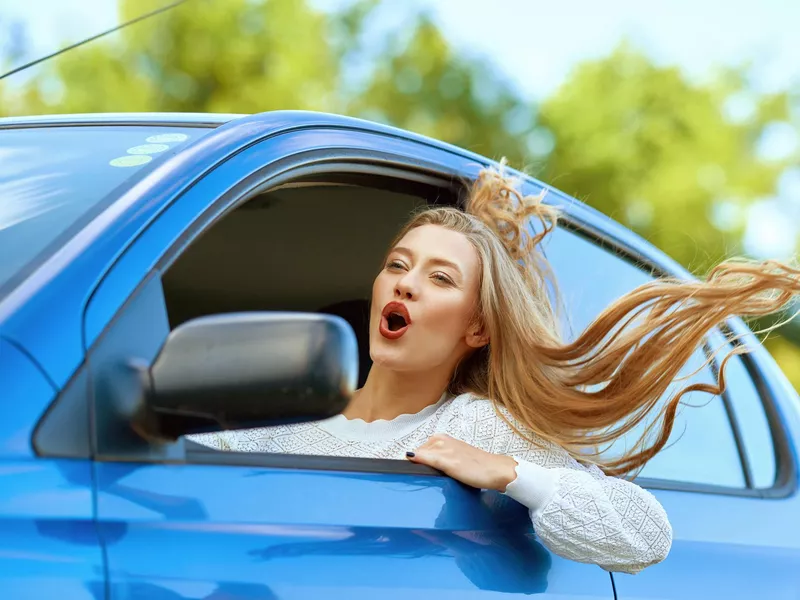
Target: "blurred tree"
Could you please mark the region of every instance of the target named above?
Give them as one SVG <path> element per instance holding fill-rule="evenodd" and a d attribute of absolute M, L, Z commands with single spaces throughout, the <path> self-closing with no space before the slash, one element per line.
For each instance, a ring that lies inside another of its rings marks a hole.
<path fill-rule="evenodd" d="M 741 242 L 746 224 L 746 207 L 755 200 L 775 196 L 777 179 L 794 157 L 762 158 L 760 145 L 768 126 L 790 120 L 788 94 L 758 95 L 748 88 L 746 75 L 733 70 L 722 73 L 716 81 L 702 86 L 689 83 L 676 68 L 660 67 L 624 44 L 604 59 L 581 64 L 562 87 L 540 107 L 540 123 L 553 134 L 554 149 L 541 176 L 548 183 L 584 201 L 636 231 L 700 276 L 722 259 L 745 254 Z M 800 349 L 786 340 L 800 344 L 800 325 L 796 321 L 781 330 L 783 336 L 772 334 L 765 342 L 800 390 Z M 770 325 L 775 319 L 752 323 L 756 329 Z M 731 110 L 737 102 L 747 110 Z"/>
<path fill-rule="evenodd" d="M 255 112 L 289 107 L 332 110 L 340 108 L 331 94 L 339 73 L 337 58 L 327 38 L 325 15 L 310 8 L 305 0 L 276 0 L 267 2 L 194 0 L 176 8 L 131 26 L 111 36 L 65 54 L 46 65 L 26 88 L 18 107 L 21 112 L 191 111 L 214 112 Z M 163 0 L 120 0 L 120 20 L 127 20 L 163 5 Z"/>
<path fill-rule="evenodd" d="M 787 162 L 762 160 L 758 153 L 759 140 L 767 124 L 788 119 L 788 95 L 756 96 L 747 89 L 745 78 L 737 72 L 728 72 L 710 85 L 691 85 L 676 68 L 661 68 L 624 44 L 607 58 L 582 64 L 563 87 L 541 107 L 541 122 L 554 134 L 555 146 L 543 177 L 553 185 L 581 199 L 637 231 L 693 271 L 702 273 L 719 260 L 743 252 L 740 242 L 745 225 L 743 207 L 757 199 L 774 195 L 777 179 Z M 729 99 L 745 95 L 753 101 L 751 115 L 744 119 L 732 119 L 726 106 Z"/>
<path fill-rule="evenodd" d="M 3 74 L 12 69 L 23 62 L 28 44 L 25 33 L 24 25 L 20 21 L 4 18 L 0 13 L 0 74 Z M 11 112 L 6 100 L 4 92 L 5 85 L 5 81 L 0 81 L 0 117 Z"/>
<path fill-rule="evenodd" d="M 390 32 L 384 40 L 365 42 L 365 27 L 376 10 L 401 10 L 397 5 L 377 0 L 352 0 L 330 14 L 316 9 L 306 0 L 194 0 L 60 57 L 43 67 L 17 97 L 17 103 L 6 112 L 19 114 L 123 111 L 258 112 L 279 109 L 323 110 L 373 118 L 445 140 L 497 158 L 507 155 L 518 164 L 526 156 L 520 134 L 529 127 L 532 114 L 527 104 L 483 62 L 458 57 L 426 14 L 405 10 L 404 28 Z M 121 20 L 133 18 L 164 4 L 163 0 L 120 0 Z M 367 72 L 367 77 L 354 83 L 352 73 Z"/>
<path fill-rule="evenodd" d="M 525 165 L 537 157 L 528 150 L 526 133 L 532 129 L 535 113 L 529 103 L 522 100 L 509 82 L 498 75 L 496 68 L 479 58 L 465 55 L 452 48 L 434 22 L 425 13 L 414 15 L 405 28 L 395 29 L 371 61 L 372 73 L 362 91 L 351 100 L 349 107 L 351 114 L 367 117 L 431 136 L 495 159 L 506 157 L 516 166 Z"/>

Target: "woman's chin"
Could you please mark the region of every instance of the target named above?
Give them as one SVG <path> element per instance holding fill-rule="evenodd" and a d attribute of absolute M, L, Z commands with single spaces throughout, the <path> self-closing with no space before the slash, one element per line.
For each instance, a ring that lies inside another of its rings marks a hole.
<path fill-rule="evenodd" d="M 370 354 L 373 365 L 378 366 L 382 369 L 393 371 L 411 371 L 420 369 L 418 352 L 416 356 L 410 348 L 402 348 L 378 342 L 377 347 L 371 349 Z"/>
<path fill-rule="evenodd" d="M 377 366 L 382 369 L 392 371 L 404 371 L 409 370 L 408 357 L 402 356 L 403 353 L 389 352 L 378 352 L 376 353 L 371 353 L 371 355 L 373 366 Z"/>

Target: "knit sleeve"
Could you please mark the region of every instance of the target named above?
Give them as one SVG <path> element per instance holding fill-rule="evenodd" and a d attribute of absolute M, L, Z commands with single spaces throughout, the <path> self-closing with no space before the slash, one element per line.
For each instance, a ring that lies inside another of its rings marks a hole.
<path fill-rule="evenodd" d="M 484 400 L 474 400 L 465 404 L 460 411 L 462 440 L 488 452 L 512 456 L 517 462 L 517 479 L 508 486 L 507 494 L 528 508 L 536 534 L 549 549 L 560 556 L 580 562 L 596 564 L 609 571 L 634 573 L 665 559 L 671 547 L 672 529 L 663 508 L 652 494 L 632 482 L 605 475 L 596 465 L 584 466 L 559 447 L 543 440 L 535 444 L 518 435 L 495 411 L 491 403 Z M 519 427 L 532 439 L 538 438 Z"/>
<path fill-rule="evenodd" d="M 194 442 L 213 449 L 224 451 L 231 451 L 235 450 L 234 444 L 225 431 L 220 432 L 190 435 L 186 436 L 187 440 Z"/>

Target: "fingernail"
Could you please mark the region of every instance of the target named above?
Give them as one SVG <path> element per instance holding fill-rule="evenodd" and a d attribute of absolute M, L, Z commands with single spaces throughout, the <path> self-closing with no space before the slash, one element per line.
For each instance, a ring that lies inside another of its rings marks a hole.
<path fill-rule="evenodd" d="M 415 453 L 410 451 L 409 451 L 405 453 L 408 458 L 412 458 L 415 457 Z"/>

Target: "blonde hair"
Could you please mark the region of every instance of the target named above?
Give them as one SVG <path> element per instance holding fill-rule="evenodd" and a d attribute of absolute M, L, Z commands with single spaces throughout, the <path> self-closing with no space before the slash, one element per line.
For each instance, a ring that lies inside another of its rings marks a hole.
<path fill-rule="evenodd" d="M 453 374 L 449 389 L 454 394 L 469 392 L 492 400 L 530 432 L 565 449 L 577 459 L 595 463 L 610 475 L 623 475 L 639 469 L 664 447 L 670 436 L 681 399 L 694 390 L 720 395 L 725 390 L 725 366 L 731 356 L 747 351 L 739 345 L 721 362 L 717 384 L 694 383 L 677 392 L 655 411 L 661 399 L 709 332 L 732 316 L 763 316 L 783 309 L 800 290 L 800 271 L 778 262 L 727 261 L 714 268 L 704 281 L 657 279 L 635 289 L 606 308 L 574 341 L 566 342 L 560 337 L 553 275 L 538 245 L 557 226 L 558 210 L 542 202 L 543 195 L 525 197 L 517 190 L 517 182 L 495 169 L 485 169 L 471 186 L 464 209 L 433 207 L 414 216 L 399 233 L 393 246 L 411 229 L 431 223 L 463 234 L 474 245 L 482 266 L 477 315 L 491 342 L 465 358 Z M 601 457 L 598 448 L 606 446 L 644 422 L 648 427 L 633 447 L 614 457 Z M 539 231 L 531 227 L 531 219 L 539 220 Z M 654 414 L 656 419 L 648 424 L 646 418 Z"/>

